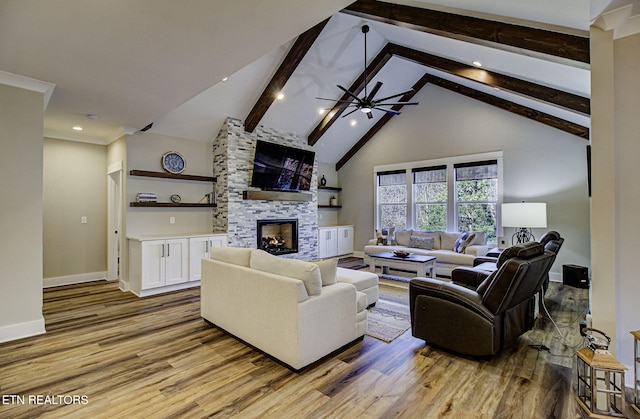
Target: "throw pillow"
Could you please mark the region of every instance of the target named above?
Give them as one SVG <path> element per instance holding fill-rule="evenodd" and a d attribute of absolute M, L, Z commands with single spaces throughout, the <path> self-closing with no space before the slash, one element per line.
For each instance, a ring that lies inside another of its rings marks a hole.
<path fill-rule="evenodd" d="M 322 282 L 322 286 L 332 285 L 336 283 L 338 258 L 331 258 L 333 259 L 319 260 L 312 261 L 312 263 L 316 264 L 319 268 Z"/>
<path fill-rule="evenodd" d="M 465 232 L 463 232 L 457 239 L 454 245 L 454 246 L 453 250 L 457 252 L 458 253 L 464 253 L 467 246 L 472 242 L 475 237 L 475 233 Z"/>
<path fill-rule="evenodd" d="M 441 240 L 440 238 L 441 232 L 437 232 L 413 231 L 412 235 L 417 237 L 424 238 L 432 238 L 434 241 L 432 249 L 437 250 L 437 249 L 441 249 Z"/>
<path fill-rule="evenodd" d="M 432 250 L 433 248 L 434 242 L 434 238 L 426 238 L 414 236 L 410 236 L 410 238 L 409 247 L 428 250 Z"/>
<path fill-rule="evenodd" d="M 301 280 L 303 282 L 308 295 L 321 295 L 322 281 L 318 265 L 308 262 L 300 260 L 283 258 L 272 255 L 265 251 L 257 249 L 254 249 L 251 254 L 250 267 L 262 271 Z"/>

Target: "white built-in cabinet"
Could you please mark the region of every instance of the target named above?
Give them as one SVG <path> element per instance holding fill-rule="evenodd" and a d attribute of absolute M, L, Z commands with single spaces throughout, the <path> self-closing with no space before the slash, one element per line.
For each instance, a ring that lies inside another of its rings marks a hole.
<path fill-rule="evenodd" d="M 325 258 L 344 255 L 353 253 L 354 249 L 354 241 L 353 237 L 354 233 L 354 226 L 348 226 L 318 227 L 318 258 Z"/>
<path fill-rule="evenodd" d="M 215 246 L 227 246 L 227 234 L 214 234 L 212 235 L 182 235 L 178 237 L 129 237 L 129 281 L 131 291 L 140 296 L 151 295 L 199 285 L 201 270 L 200 261 L 202 257 L 208 257 L 210 247 Z"/>
<path fill-rule="evenodd" d="M 189 281 L 201 281 L 201 260 L 203 257 L 210 258 L 210 251 L 211 247 L 227 246 L 227 235 L 215 235 L 211 236 L 202 236 L 189 238 Z"/>

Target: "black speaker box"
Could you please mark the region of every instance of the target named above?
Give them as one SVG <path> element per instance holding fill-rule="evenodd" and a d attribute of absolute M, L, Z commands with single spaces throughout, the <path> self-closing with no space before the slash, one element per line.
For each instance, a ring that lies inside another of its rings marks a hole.
<path fill-rule="evenodd" d="M 589 288 L 589 283 L 588 268 L 586 267 L 575 265 L 563 265 L 563 284 L 566 285 L 578 288 Z"/>

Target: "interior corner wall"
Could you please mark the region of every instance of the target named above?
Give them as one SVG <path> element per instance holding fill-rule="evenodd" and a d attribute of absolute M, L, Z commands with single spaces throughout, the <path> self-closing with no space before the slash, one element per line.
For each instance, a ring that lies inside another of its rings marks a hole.
<path fill-rule="evenodd" d="M 594 273 L 592 296 L 593 326 L 604 331 L 611 337 L 614 344 L 610 348 L 616 355 L 617 359 L 633 371 L 634 361 L 632 331 L 640 330 L 640 282 L 637 277 L 637 259 L 640 247 L 633 237 L 640 229 L 640 220 L 637 216 L 640 199 L 635 172 L 640 149 L 638 138 L 640 123 L 637 113 L 640 105 L 640 33 L 615 40 L 611 31 L 605 32 L 593 27 L 591 31 L 592 53 L 592 112 L 593 116 L 592 153 L 594 187 L 592 206 L 594 215 L 592 225 L 593 232 L 592 241 Z M 627 386 L 633 386 L 633 373 L 626 375 Z"/>
<path fill-rule="evenodd" d="M 104 279 L 107 267 L 107 190 L 106 167 L 107 155 L 105 146 L 57 139 L 44 138 L 44 165 L 43 264 L 44 287 Z M 84 216 L 87 223 L 82 223 Z"/>
<path fill-rule="evenodd" d="M 418 161 L 498 151 L 503 151 L 503 197 L 505 202 L 540 201 L 547 203 L 548 221 L 547 230 L 557 230 L 566 239 L 551 271 L 552 279 L 561 279 L 562 264 L 574 264 L 590 267 L 589 201 L 587 183 L 586 147 L 588 142 L 583 139 L 428 83 L 413 99 L 420 102 L 419 106 L 404 108 L 401 116 L 395 117 L 349 161 L 338 172 L 342 188 L 341 197 L 343 206 L 339 215 L 339 224 L 355 224 L 355 248 L 360 251 L 373 235 L 375 227 L 374 212 L 375 198 L 374 166 Z M 509 229 L 504 235 L 510 237 L 514 229 Z M 538 237 L 545 229 L 533 232 Z"/>
<path fill-rule="evenodd" d="M 0 84 L 0 142 L 2 149 L 0 156 L 0 183 L 3 197 L 0 201 L 0 228 L 3 238 L 0 250 L 0 264 L 2 271 L 0 278 L 0 342 L 42 333 L 45 331 L 42 310 L 42 286 L 43 228 L 42 224 L 43 208 L 43 133 L 44 101 L 43 94 L 14 87 Z"/>

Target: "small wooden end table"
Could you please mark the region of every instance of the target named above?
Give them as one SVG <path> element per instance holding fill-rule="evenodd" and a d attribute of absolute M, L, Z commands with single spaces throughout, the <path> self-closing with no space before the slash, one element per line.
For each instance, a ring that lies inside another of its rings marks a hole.
<path fill-rule="evenodd" d="M 388 268 L 402 269 L 417 272 L 417 276 L 424 277 L 436 278 L 435 271 L 435 266 L 436 258 L 437 257 L 411 254 L 406 257 L 401 257 L 397 256 L 391 252 L 380 252 L 369 255 L 371 261 L 370 266 L 371 272 L 375 272 L 376 266 L 381 266 L 383 273 L 388 273 Z"/>

